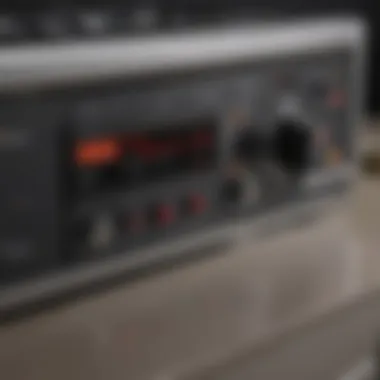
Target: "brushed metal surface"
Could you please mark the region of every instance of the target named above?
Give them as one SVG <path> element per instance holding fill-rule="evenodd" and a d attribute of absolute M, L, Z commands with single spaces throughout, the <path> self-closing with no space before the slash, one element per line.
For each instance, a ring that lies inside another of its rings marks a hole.
<path fill-rule="evenodd" d="M 60 45 L 44 46 L 13 47 L 0 49 L 0 83 L 1 91 L 56 85 L 67 85 L 72 83 L 111 77 L 147 75 L 172 72 L 176 70 L 192 69 L 243 62 L 249 60 L 295 53 L 327 51 L 332 48 L 348 47 L 361 56 L 366 28 L 362 20 L 354 18 L 335 18 L 328 19 L 311 19 L 286 23 L 282 22 L 212 29 L 151 37 L 122 38 L 99 42 L 68 43 Z"/>

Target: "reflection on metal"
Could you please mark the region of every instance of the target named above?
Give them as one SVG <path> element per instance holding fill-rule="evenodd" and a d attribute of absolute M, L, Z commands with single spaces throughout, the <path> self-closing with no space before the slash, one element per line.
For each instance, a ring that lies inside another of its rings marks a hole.
<path fill-rule="evenodd" d="M 360 361 L 344 375 L 338 380 L 376 380 L 375 375 L 376 367 L 373 358 L 365 358 Z"/>

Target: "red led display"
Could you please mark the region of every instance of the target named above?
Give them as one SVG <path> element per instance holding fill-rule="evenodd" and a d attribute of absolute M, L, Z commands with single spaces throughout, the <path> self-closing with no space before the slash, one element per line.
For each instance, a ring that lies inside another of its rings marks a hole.
<path fill-rule="evenodd" d="M 211 153 L 208 155 L 202 155 L 203 159 L 207 158 L 210 162 L 203 162 L 211 164 L 214 160 L 213 154 L 216 150 L 216 139 L 214 127 L 206 126 L 198 126 L 176 130 L 159 130 L 127 133 L 114 136 L 108 136 L 96 139 L 81 140 L 76 143 L 74 151 L 74 160 L 77 166 L 83 167 L 90 166 L 99 166 L 116 164 L 124 158 L 133 158 L 142 163 L 148 163 L 158 161 L 162 159 L 192 159 L 204 153 Z"/>

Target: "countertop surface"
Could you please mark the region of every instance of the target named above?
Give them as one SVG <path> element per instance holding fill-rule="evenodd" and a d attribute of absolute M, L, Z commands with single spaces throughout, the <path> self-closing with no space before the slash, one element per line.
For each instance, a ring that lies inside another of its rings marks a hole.
<path fill-rule="evenodd" d="M 0 368 L 6 380 L 61 379 L 142 379 L 161 380 L 185 378 L 215 365 L 278 336 L 344 308 L 380 290 L 380 180 L 367 178 L 363 175 L 347 197 L 332 202 L 330 211 L 316 223 L 258 241 L 243 236 L 235 245 L 209 258 L 165 271 L 91 296 L 77 299 L 55 308 L 0 327 Z"/>

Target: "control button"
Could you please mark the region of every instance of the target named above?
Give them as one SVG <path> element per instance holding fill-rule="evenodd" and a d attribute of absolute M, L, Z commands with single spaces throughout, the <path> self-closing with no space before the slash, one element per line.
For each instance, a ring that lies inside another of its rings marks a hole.
<path fill-rule="evenodd" d="M 156 209 L 155 216 L 156 221 L 155 219 L 156 224 L 157 224 L 161 226 L 166 226 L 172 224 L 176 219 L 177 214 L 174 206 L 167 204 L 161 204 L 163 205 L 159 205 Z"/>
<path fill-rule="evenodd" d="M 206 197 L 204 195 L 200 194 L 194 194 L 189 197 L 188 202 L 188 209 L 191 214 L 196 215 L 204 213 L 208 206 Z"/>

